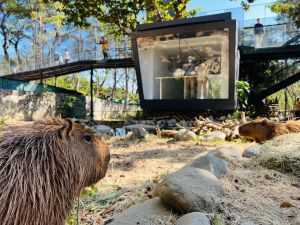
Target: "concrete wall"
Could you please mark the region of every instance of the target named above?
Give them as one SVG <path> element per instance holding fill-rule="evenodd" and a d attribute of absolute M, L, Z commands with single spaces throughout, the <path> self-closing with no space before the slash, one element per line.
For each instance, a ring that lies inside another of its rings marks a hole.
<path fill-rule="evenodd" d="M 0 117 L 4 117 L 10 120 L 35 120 L 64 114 L 64 111 L 68 113 L 67 117 L 85 118 L 86 116 L 90 114 L 90 97 L 80 96 L 75 96 L 67 94 L 48 92 L 39 93 L 35 92 L 25 92 L 21 91 L 0 89 Z M 99 99 L 94 99 L 94 116 L 95 120 L 112 119 L 120 119 L 126 117 L 129 113 L 133 116 L 140 107 L 135 106 L 130 106 L 125 110 L 123 105 L 104 101 Z M 74 102 L 69 106 L 70 98 Z M 62 105 L 64 105 L 64 110 L 62 110 Z M 66 106 L 70 108 L 66 109 Z"/>

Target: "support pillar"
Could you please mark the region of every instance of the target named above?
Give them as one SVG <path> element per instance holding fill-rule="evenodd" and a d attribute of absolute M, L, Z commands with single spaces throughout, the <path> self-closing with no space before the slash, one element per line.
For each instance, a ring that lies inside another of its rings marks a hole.
<path fill-rule="evenodd" d="M 90 119 L 93 123 L 94 119 L 94 111 L 93 96 L 93 72 L 94 72 L 93 68 L 91 68 L 90 77 L 90 92 L 91 96 L 90 109 Z"/>

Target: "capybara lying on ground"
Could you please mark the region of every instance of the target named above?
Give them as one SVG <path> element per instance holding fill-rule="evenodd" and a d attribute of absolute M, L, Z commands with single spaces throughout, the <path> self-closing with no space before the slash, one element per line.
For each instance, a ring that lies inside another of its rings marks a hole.
<path fill-rule="evenodd" d="M 256 119 L 248 123 L 244 124 L 239 127 L 239 131 L 240 135 L 254 140 L 258 143 L 262 144 L 265 141 L 271 139 L 276 136 L 288 133 L 293 133 L 300 132 L 300 122 L 299 120 L 295 121 L 289 121 L 285 123 L 280 123 L 269 121 L 266 119 Z"/>
<path fill-rule="evenodd" d="M 6 128 L 0 135 L 0 224 L 7 225 L 64 225 L 65 221 L 73 206 L 74 201 L 84 187 L 95 183 L 105 176 L 110 156 L 107 146 L 88 129 L 81 124 L 72 122 L 71 120 L 64 120 L 57 118 L 56 119 L 39 121 L 29 125 L 10 127 Z"/>

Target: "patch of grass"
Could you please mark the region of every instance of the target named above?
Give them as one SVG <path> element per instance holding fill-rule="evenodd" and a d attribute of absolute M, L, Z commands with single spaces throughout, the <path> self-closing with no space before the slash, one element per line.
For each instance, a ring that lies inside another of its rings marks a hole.
<path fill-rule="evenodd" d="M 5 123 L 7 119 L 4 117 L 0 117 L 0 129 L 4 127 L 5 125 Z"/>

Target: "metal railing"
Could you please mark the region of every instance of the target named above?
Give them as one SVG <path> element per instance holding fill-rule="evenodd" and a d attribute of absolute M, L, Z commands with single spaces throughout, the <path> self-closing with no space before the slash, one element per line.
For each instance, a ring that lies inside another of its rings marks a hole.
<path fill-rule="evenodd" d="M 289 41 L 293 39 L 298 37 L 300 41 L 300 30 L 296 28 L 293 24 L 289 23 L 282 23 L 284 24 L 269 25 L 265 25 L 263 29 L 264 31 L 261 38 L 262 38 L 261 44 L 257 45 L 256 40 L 259 36 L 254 34 L 254 27 L 246 27 L 240 30 L 239 31 L 239 45 L 244 46 L 258 48 L 263 48 L 282 47 L 287 45 Z"/>
<path fill-rule="evenodd" d="M 64 54 L 66 48 L 70 56 L 68 63 L 90 60 L 100 60 L 104 59 L 101 44 L 99 44 L 99 37 L 93 36 L 87 31 L 83 32 L 73 32 L 65 36 L 57 45 L 53 45 L 50 47 L 37 50 L 36 46 L 28 44 L 30 53 L 21 55 L 17 61 L 17 56 L 13 56 L 8 59 L 0 58 L 0 76 L 41 69 L 65 64 Z M 124 37 L 117 39 L 110 36 L 106 37 L 108 44 L 108 59 L 115 59 L 132 58 L 131 41 L 129 37 Z M 55 53 L 59 55 L 59 60 L 54 58 Z M 52 39 L 49 43 L 53 42 Z M 43 45 L 47 47 L 47 44 Z"/>

